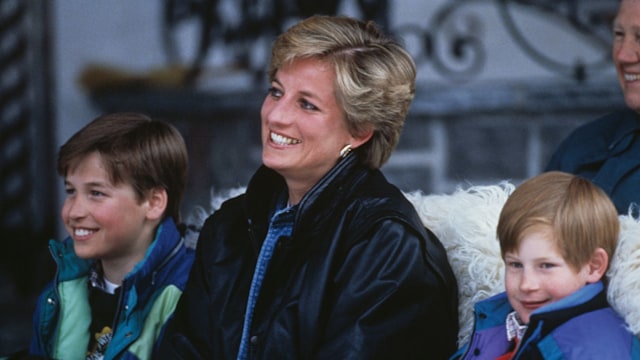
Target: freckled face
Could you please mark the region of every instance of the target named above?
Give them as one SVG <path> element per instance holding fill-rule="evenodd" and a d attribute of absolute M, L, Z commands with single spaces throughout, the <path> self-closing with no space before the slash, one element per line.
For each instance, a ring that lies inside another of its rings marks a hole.
<path fill-rule="evenodd" d="M 553 240 L 551 229 L 545 227 L 540 230 L 533 230 L 524 236 L 517 252 L 505 252 L 505 280 L 506 290 L 510 304 L 518 314 L 524 323 L 529 323 L 531 312 L 543 306 L 559 300 L 569 295 L 587 284 L 587 277 L 589 273 L 589 266 L 585 265 L 578 271 L 571 267 L 564 259 Z"/>
<path fill-rule="evenodd" d="M 294 183 L 307 190 L 334 166 L 339 158 L 339 152 L 346 144 L 354 144 L 354 140 L 347 129 L 343 112 L 335 97 L 334 72 L 332 68 L 320 60 L 311 58 L 297 60 L 278 69 L 261 110 L 263 151 L 262 156 L 263 163 L 283 176 L 289 184 Z"/>
<path fill-rule="evenodd" d="M 73 240 L 75 253 L 80 257 L 136 263 L 143 258 L 149 243 L 153 240 L 154 229 L 145 218 L 149 207 L 147 200 L 139 201 L 131 185 L 127 184 L 112 184 L 98 153 L 92 153 L 81 160 L 77 166 L 71 169 L 65 177 L 65 187 L 66 195 L 61 214 L 65 227 Z"/>
<path fill-rule="evenodd" d="M 627 106 L 640 113 L 640 1 L 634 0 L 623 0 L 620 4 L 619 10 L 614 22 L 613 30 L 614 36 L 613 40 L 612 53 L 614 63 L 616 68 L 618 80 L 624 95 Z"/>

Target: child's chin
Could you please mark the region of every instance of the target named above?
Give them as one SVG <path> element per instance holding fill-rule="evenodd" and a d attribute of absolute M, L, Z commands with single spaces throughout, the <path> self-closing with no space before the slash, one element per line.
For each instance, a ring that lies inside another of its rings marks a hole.
<path fill-rule="evenodd" d="M 96 254 L 94 252 L 90 251 L 89 251 L 81 246 L 79 246 L 76 244 L 74 244 L 74 251 L 77 257 L 83 259 L 92 259 L 96 258 Z"/>

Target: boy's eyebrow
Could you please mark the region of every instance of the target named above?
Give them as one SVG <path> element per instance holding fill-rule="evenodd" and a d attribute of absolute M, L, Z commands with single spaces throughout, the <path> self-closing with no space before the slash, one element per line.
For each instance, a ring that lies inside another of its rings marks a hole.
<path fill-rule="evenodd" d="M 103 182 L 99 181 L 92 181 L 90 182 L 81 184 L 81 186 L 90 187 L 109 187 L 109 185 Z M 65 185 L 69 185 L 73 186 L 73 184 L 67 180 L 65 178 L 64 183 Z"/>

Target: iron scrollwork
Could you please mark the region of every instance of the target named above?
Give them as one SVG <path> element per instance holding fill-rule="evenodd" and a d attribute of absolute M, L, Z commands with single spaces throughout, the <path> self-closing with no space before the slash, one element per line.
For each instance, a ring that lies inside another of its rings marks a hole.
<path fill-rule="evenodd" d="M 425 24 L 414 23 L 395 26 L 390 25 L 389 10 L 393 5 L 390 0 L 357 0 L 358 9 L 364 19 L 376 21 L 381 27 L 406 43 L 417 63 L 429 63 L 440 76 L 456 82 L 467 82 L 480 74 L 487 61 L 487 48 L 482 29 L 487 26 L 485 14 L 469 10 L 476 5 L 494 5 L 497 12 L 499 20 L 517 47 L 529 58 L 544 68 L 561 76 L 580 81 L 610 65 L 610 44 L 611 22 L 619 0 L 449 0 L 439 6 Z M 252 52 L 259 39 L 271 39 L 295 19 L 317 14 L 337 14 L 342 0 L 317 1 L 313 0 L 243 0 L 236 2 L 220 0 L 165 0 L 164 27 L 165 48 L 169 61 L 187 63 L 191 68 L 194 79 L 199 72 L 211 48 L 217 44 L 231 45 L 235 55 L 235 65 L 259 76 L 267 59 L 252 60 Z M 524 12 L 541 17 L 563 26 L 588 42 L 600 56 L 595 60 L 577 61 L 567 56 L 565 61 L 558 60 L 536 47 L 520 27 L 517 14 Z M 196 43 L 190 56 L 178 55 L 175 33 L 180 25 L 192 21 L 196 29 Z"/>

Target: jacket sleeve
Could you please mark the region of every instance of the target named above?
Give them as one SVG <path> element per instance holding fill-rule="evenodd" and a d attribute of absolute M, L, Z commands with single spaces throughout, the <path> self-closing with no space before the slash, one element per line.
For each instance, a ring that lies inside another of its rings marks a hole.
<path fill-rule="evenodd" d="M 372 228 L 364 241 L 358 241 L 348 252 L 335 277 L 336 291 L 335 303 L 327 320 L 325 341 L 319 346 L 318 359 L 386 359 L 390 358 L 409 359 L 446 359 L 456 351 L 457 323 L 457 287 L 441 244 L 432 234 L 428 233 L 426 240 L 422 234 L 409 229 L 404 223 L 393 220 L 384 220 Z M 440 253 L 427 255 L 426 251 L 436 251 Z M 441 273 L 449 274 L 444 280 Z M 434 243 L 441 248 L 433 248 Z"/>
<path fill-rule="evenodd" d="M 54 292 L 54 283 L 52 279 L 45 287 L 39 295 L 36 302 L 36 306 L 32 318 L 32 332 L 28 350 L 29 356 L 46 358 L 47 352 L 46 346 L 50 346 L 51 339 L 46 338 L 45 334 L 42 333 L 44 329 L 42 324 L 54 324 L 53 318 L 57 315 L 54 313 L 47 312 L 43 305 L 47 303 L 46 300 L 48 294 Z M 45 328 L 51 330 L 50 326 Z"/>
<path fill-rule="evenodd" d="M 210 332 L 207 314 L 202 311 L 208 307 L 206 302 L 208 298 L 205 281 L 206 269 L 203 263 L 203 250 L 206 246 L 201 242 L 203 238 L 207 238 L 208 228 L 206 224 L 200 234 L 194 260 L 185 289 L 180 298 L 173 315 L 167 325 L 155 358 L 160 359 L 173 359 L 178 360 L 211 358 L 208 354 L 207 337 Z"/>

